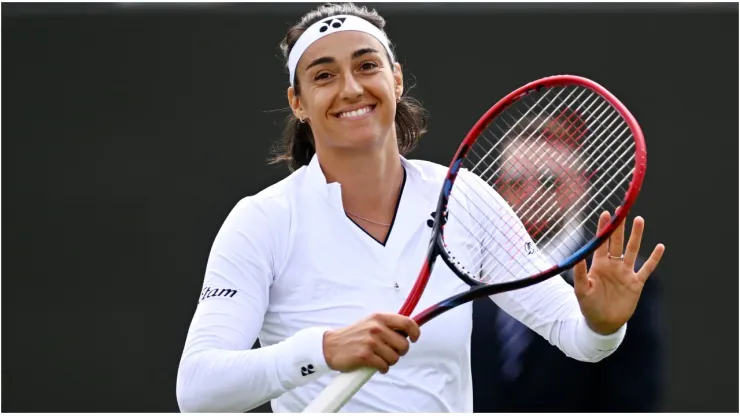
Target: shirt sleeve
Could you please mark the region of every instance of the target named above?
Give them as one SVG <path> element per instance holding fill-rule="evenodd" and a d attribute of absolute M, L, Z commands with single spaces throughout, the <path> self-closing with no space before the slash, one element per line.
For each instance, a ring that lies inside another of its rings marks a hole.
<path fill-rule="evenodd" d="M 494 295 L 490 297 L 501 309 L 537 333 L 568 356 L 580 361 L 597 362 L 611 355 L 621 343 L 626 333 L 626 324 L 613 334 L 607 335 L 598 334 L 589 327 L 582 313 L 573 288 L 558 275 L 543 282 L 531 286 Z M 483 249 L 481 274 L 488 280 L 503 282 L 527 277 L 551 267 L 554 262 L 546 260 L 513 210 L 497 192 L 475 175 L 468 174 L 464 179 L 469 215 L 475 223 L 467 227 L 471 229 L 490 229 L 481 240 Z"/>
<path fill-rule="evenodd" d="M 560 277 L 556 276 L 538 284 L 525 288 L 491 296 L 492 300 L 504 311 L 530 328 L 571 358 L 587 362 L 597 362 L 609 356 L 619 347 L 626 333 L 626 324 L 613 334 L 603 336 L 591 330 L 581 312 L 572 287 Z"/>
<path fill-rule="evenodd" d="M 177 376 L 176 395 L 181 412 L 245 412 L 281 395 L 287 391 L 310 382 L 330 372 L 323 354 L 323 334 L 328 328 L 315 327 L 303 329 L 277 344 L 256 349 L 252 348 L 262 326 L 269 300 L 270 286 L 273 280 L 277 249 L 287 238 L 287 232 L 272 229 L 276 218 L 270 218 L 266 209 L 247 197 L 237 204 L 224 223 L 214 241 L 206 268 L 203 288 L 188 333 Z"/>

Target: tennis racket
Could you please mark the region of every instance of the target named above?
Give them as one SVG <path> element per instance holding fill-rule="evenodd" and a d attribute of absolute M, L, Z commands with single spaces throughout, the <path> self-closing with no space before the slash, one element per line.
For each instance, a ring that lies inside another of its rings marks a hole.
<path fill-rule="evenodd" d="M 399 314 L 410 316 L 419 302 L 438 257 L 471 288 L 431 306 L 412 318 L 421 325 L 451 309 L 476 299 L 537 284 L 570 269 L 604 243 L 626 217 L 640 191 L 646 169 L 646 151 L 643 134 L 636 120 L 619 100 L 603 87 L 585 77 L 562 75 L 540 79 L 520 87 L 503 98 L 485 113 L 469 132 L 459 147 L 450 165 L 439 196 L 428 253 L 416 281 Z M 337 412 L 376 373 L 374 368 L 362 368 L 352 372 L 339 374 L 304 411 L 312 413 Z M 609 223 L 601 228 L 597 227 L 599 215 L 606 210 L 613 214 Z"/>

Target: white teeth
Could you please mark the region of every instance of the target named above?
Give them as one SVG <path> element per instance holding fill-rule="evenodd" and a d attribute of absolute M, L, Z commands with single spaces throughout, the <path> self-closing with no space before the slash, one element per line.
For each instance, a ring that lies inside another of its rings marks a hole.
<path fill-rule="evenodd" d="M 338 116 L 341 118 L 350 117 L 356 117 L 367 113 L 371 111 L 371 107 L 369 106 L 360 109 L 342 113 Z"/>

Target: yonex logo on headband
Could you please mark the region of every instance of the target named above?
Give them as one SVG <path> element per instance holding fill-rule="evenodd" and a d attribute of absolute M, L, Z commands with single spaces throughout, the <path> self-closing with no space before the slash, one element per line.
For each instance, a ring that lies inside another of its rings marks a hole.
<path fill-rule="evenodd" d="M 322 33 L 327 31 L 329 27 L 336 28 L 334 29 L 340 28 L 346 19 L 347 18 L 331 18 L 322 22 L 323 26 L 318 30 Z"/>
<path fill-rule="evenodd" d="M 388 40 L 383 31 L 368 21 L 359 17 L 351 15 L 336 15 L 315 23 L 305 30 L 296 42 L 291 50 L 288 60 L 288 66 L 291 85 L 294 85 L 296 70 L 298 62 L 306 50 L 315 42 L 325 36 L 344 31 L 357 31 L 369 34 L 377 39 L 384 46 L 393 63 L 395 59 L 390 47 Z"/>

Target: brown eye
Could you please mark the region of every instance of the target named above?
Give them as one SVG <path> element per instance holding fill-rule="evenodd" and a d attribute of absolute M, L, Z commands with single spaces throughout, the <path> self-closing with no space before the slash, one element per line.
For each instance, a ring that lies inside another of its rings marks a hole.
<path fill-rule="evenodd" d="M 318 74 L 317 74 L 314 79 L 316 81 L 325 80 L 329 78 L 330 74 L 326 72 L 322 72 Z"/>
<path fill-rule="evenodd" d="M 360 69 L 365 71 L 374 69 L 378 67 L 377 63 L 369 61 L 366 61 L 361 64 Z"/>

